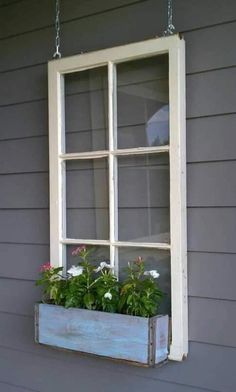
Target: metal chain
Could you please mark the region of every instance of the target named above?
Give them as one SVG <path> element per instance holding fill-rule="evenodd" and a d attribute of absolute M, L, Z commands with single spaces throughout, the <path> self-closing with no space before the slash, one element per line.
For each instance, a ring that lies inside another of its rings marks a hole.
<path fill-rule="evenodd" d="M 55 51 L 53 55 L 53 57 L 54 59 L 61 58 L 60 45 L 60 0 L 55 0 Z"/>
<path fill-rule="evenodd" d="M 174 34 L 175 31 L 175 27 L 172 22 L 173 18 L 173 11 L 172 0 L 167 0 L 168 2 L 168 13 L 167 24 L 167 28 L 162 35 L 167 36 Z"/>

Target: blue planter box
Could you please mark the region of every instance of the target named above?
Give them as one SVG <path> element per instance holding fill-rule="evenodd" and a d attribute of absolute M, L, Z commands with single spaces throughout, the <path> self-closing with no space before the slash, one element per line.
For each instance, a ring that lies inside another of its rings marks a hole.
<path fill-rule="evenodd" d="M 166 360 L 168 353 L 168 316 L 156 316 L 151 318 L 147 318 L 80 309 L 74 308 L 66 309 L 63 307 L 45 304 L 37 304 L 35 307 L 35 336 L 38 343 L 66 349 L 108 357 L 115 359 L 130 361 L 148 366 L 152 366 Z"/>

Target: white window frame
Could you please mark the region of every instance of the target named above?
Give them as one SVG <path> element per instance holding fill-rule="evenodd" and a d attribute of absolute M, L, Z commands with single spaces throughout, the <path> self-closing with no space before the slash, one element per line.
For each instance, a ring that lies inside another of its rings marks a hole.
<path fill-rule="evenodd" d="M 50 181 L 50 258 L 52 266 L 64 266 L 66 257 L 65 250 L 67 244 L 77 244 L 110 245 L 110 261 L 116 271 L 117 267 L 115 263 L 117 246 L 131 246 L 170 250 L 171 258 L 171 292 L 172 332 L 169 359 L 180 361 L 185 358 L 188 352 L 187 282 L 187 258 L 186 209 L 186 166 L 185 83 L 185 42 L 181 37 L 176 35 L 168 37 L 157 38 L 140 42 L 51 61 L 48 65 L 49 99 L 49 127 Z M 169 117 L 170 125 L 169 146 L 149 147 L 117 150 L 114 130 L 117 125 L 116 112 L 116 64 L 128 61 L 166 53 L 169 55 L 169 100 L 170 110 Z M 116 170 L 116 156 L 147 153 L 161 153 L 169 151 L 170 167 L 170 230 L 171 244 L 161 243 L 147 243 L 123 242 L 117 241 L 116 216 L 117 207 Z M 64 104 L 64 74 L 98 67 L 108 65 L 109 127 L 109 151 L 99 151 L 84 153 L 65 153 Z M 96 240 L 66 239 L 65 216 L 66 207 L 65 192 L 65 162 L 69 160 L 102 158 L 107 157 L 109 161 L 109 173 L 110 193 L 109 197 L 110 219 L 110 241 Z"/>

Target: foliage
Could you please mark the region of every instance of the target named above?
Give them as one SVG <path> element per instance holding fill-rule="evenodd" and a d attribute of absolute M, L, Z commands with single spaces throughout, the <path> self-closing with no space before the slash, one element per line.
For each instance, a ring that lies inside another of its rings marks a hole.
<path fill-rule="evenodd" d="M 36 286 L 43 285 L 43 295 L 42 302 L 49 302 L 53 303 L 57 305 L 62 305 L 64 304 L 67 281 L 63 279 L 62 275 L 60 274 L 64 268 L 60 267 L 56 268 L 51 266 L 49 262 L 41 266 L 40 270 L 41 278 L 36 281 Z"/>
<path fill-rule="evenodd" d="M 118 311 L 119 297 L 119 284 L 116 277 L 112 274 L 110 268 L 108 271 L 107 267 L 103 268 L 100 264 L 101 271 L 100 269 L 101 273 L 99 280 L 98 278 L 96 287 L 97 297 L 97 309 L 100 310 L 108 312 L 116 313 Z"/>
<path fill-rule="evenodd" d="M 68 285 L 66 295 L 65 307 L 76 307 L 90 309 L 88 310 L 96 309 L 96 283 L 93 276 L 94 272 L 94 268 L 88 261 L 91 249 L 87 249 L 83 245 L 72 252 L 73 256 L 78 258 L 78 266 L 72 266 L 68 271 L 69 276 L 68 281 Z"/>
<path fill-rule="evenodd" d="M 125 313 L 131 315 L 146 317 L 154 316 L 157 312 L 157 310 L 163 296 L 161 291 L 156 284 L 155 279 L 159 277 L 157 270 L 145 271 L 144 261 L 140 256 L 137 260 L 131 263 L 128 263 L 128 275 L 127 279 L 123 282 L 121 290 L 119 309 L 121 313 Z"/>
<path fill-rule="evenodd" d="M 43 302 L 64 306 L 67 308 L 72 307 L 116 313 L 123 313 L 131 315 L 146 317 L 150 317 L 156 314 L 163 295 L 155 280 L 160 276 L 156 270 L 146 271 L 143 259 L 140 256 L 136 261 L 128 263 L 127 278 L 123 283 L 119 283 L 112 271 L 111 266 L 104 261 L 96 268 L 89 261 L 91 253 L 93 249 L 80 246 L 71 253 L 78 260 L 77 265 L 73 265 L 67 272 L 65 278 L 62 274 L 63 268 L 58 268 L 52 267 L 49 263 L 45 264 L 41 267 L 41 277 L 35 283 L 43 286 Z"/>

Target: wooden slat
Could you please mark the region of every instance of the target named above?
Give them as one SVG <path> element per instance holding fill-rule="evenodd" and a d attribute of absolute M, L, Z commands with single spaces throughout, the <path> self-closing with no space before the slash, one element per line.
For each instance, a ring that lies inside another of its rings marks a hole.
<path fill-rule="evenodd" d="M 118 314 L 111 314 L 104 312 L 91 311 L 80 309 L 66 309 L 62 307 L 41 304 L 38 308 L 38 337 L 39 343 L 41 343 L 63 348 L 100 355 L 113 358 L 128 360 L 148 364 L 149 323 L 148 318 L 134 317 Z"/>
<path fill-rule="evenodd" d="M 17 210 L 12 209 L 8 210 L 0 210 L 0 219 L 1 223 L 0 230 L 0 243 L 22 243 L 49 244 L 49 214 L 48 210 L 33 209 L 25 210 Z"/>
<path fill-rule="evenodd" d="M 236 154 L 234 146 L 236 141 L 236 134 L 234 130 L 236 115 L 224 115 L 212 117 L 192 119 L 187 121 L 187 145 L 188 161 L 192 162 L 217 160 L 236 159 Z M 47 128 L 46 121 L 47 112 L 45 107 L 46 103 L 42 107 L 40 102 L 32 103 L 0 108 L 0 114 L 1 136 L 4 138 L 12 138 L 26 136 L 33 136 L 45 133 Z M 45 144 L 45 152 L 47 147 L 47 137 L 45 137 L 45 142 L 43 142 L 43 138 L 21 141 L 14 141 L 3 144 L 2 153 L 9 156 L 11 149 L 17 152 L 18 155 L 22 149 L 22 159 L 26 159 L 27 154 L 30 154 L 31 149 L 35 150 L 33 164 L 35 165 L 37 161 L 36 157 L 42 147 L 41 143 Z M 22 170 L 30 171 L 32 167 L 32 162 L 31 165 L 27 164 Z M 46 162 L 44 158 L 44 164 L 39 166 L 38 170 L 43 170 Z M 4 159 L 4 164 L 3 168 L 6 164 L 10 164 L 7 159 Z M 18 171 L 19 163 L 13 171 Z M 21 162 L 20 155 L 17 162 Z M 6 154 L 6 148 L 9 152 Z"/>
<path fill-rule="evenodd" d="M 17 279 L 21 279 L 28 280 L 26 279 L 34 280 L 39 277 L 39 270 L 41 265 L 49 261 L 49 245 L 36 245 L 16 244 L 12 243 L 10 244 L 6 244 L 0 243 L 0 277 Z M 17 267 L 16 264 L 16 259 L 17 260 Z"/>
<path fill-rule="evenodd" d="M 17 2 L 13 6 L 2 8 L 0 16 L 0 25 L 2 26 L 0 36 L 2 38 L 23 33 L 24 32 L 31 31 L 37 29 L 41 29 L 53 24 L 54 14 L 54 3 L 47 0 L 31 0 L 30 7 L 28 3 L 23 1 Z M 72 20 L 70 19 L 90 17 L 98 12 L 101 13 L 117 7 L 128 6 L 133 3 L 137 2 L 137 0 L 110 0 L 109 3 L 105 0 L 104 1 L 100 0 L 99 3 L 95 0 L 91 0 L 76 2 L 73 0 L 63 0 L 61 3 L 61 22 Z M 1 0 L 0 5 L 14 3 L 15 0 L 10 1 L 8 0 Z M 11 23 L 7 22 L 11 19 Z"/>
<path fill-rule="evenodd" d="M 234 37 L 236 33 L 236 22 L 225 24 L 196 31 L 194 31 L 184 34 L 188 50 L 186 51 L 187 73 L 203 71 L 214 69 L 222 67 L 227 67 L 236 65 L 236 55 L 233 47 Z"/>
<path fill-rule="evenodd" d="M 40 5 L 37 0 L 33 0 L 28 8 L 28 3 L 21 2 L 17 3 L 12 6 L 2 8 L 1 13 L 1 24 L 3 27 L 1 34 L 2 38 L 9 35 L 17 34 L 39 28 L 45 27 L 51 24 L 54 14 L 54 10 L 53 5 L 46 0 L 41 0 Z M 227 0 L 227 6 L 224 6 L 220 0 L 214 1 L 214 12 L 212 12 L 212 4 L 211 0 L 196 4 L 194 0 L 185 1 L 180 0 L 175 10 L 175 22 L 178 31 L 206 26 L 213 24 L 230 21 L 234 19 L 235 9 L 235 4 L 233 0 Z M 101 12 L 101 13 L 117 7 L 128 6 L 134 3 L 138 3 L 138 0 L 113 0 L 108 3 L 104 0 L 97 3 L 96 0 L 83 1 L 75 4 L 73 0 L 63 0 L 61 4 L 61 18 L 62 22 L 77 18 L 83 18 Z M 159 0 L 154 3 L 150 1 L 150 6 L 147 1 L 146 7 L 153 9 L 157 19 L 157 26 L 163 23 L 163 18 L 164 6 L 162 1 Z M 14 3 L 16 0 L 1 0 L 0 5 Z M 13 22 L 7 24 L 8 19 Z M 19 13 L 23 15 L 19 19 Z"/>
<path fill-rule="evenodd" d="M 187 117 L 194 117 L 215 115 L 235 112 L 234 102 L 236 98 L 234 85 L 231 81 L 235 79 L 236 71 L 235 67 L 230 69 L 225 69 L 209 72 L 191 75 L 187 76 Z M 0 99 L 0 105 L 18 103 L 35 99 L 41 99 L 46 98 L 47 93 L 46 86 L 46 66 L 39 66 L 31 68 L 0 74 L 0 80 L 2 91 L 2 95 Z M 218 94 L 213 93 L 217 88 Z"/>
<path fill-rule="evenodd" d="M 68 55 L 78 53 L 82 50 L 87 51 L 95 50 L 102 47 L 109 47 L 156 36 L 158 33 L 162 33 L 165 27 L 165 23 L 162 16 L 165 12 L 163 1 L 150 0 L 145 2 L 137 4 L 129 5 L 123 8 L 87 18 L 81 20 L 68 23 L 63 26 L 63 54 Z M 14 49 L 8 53 L 9 40 L 5 40 L 0 43 L 0 50 L 6 54 L 1 60 L 1 66 L 5 71 L 9 66 L 11 68 L 45 62 L 52 57 L 52 47 L 49 43 L 53 41 L 54 33 L 53 28 L 47 28 L 24 35 L 12 38 L 10 42 Z M 232 20 L 235 12 L 235 5 L 232 0 L 228 0 L 227 7 L 222 7 L 222 3 L 218 0 L 216 6 L 214 2 L 214 12 L 205 10 L 211 9 L 211 0 L 209 0 L 203 5 L 197 7 L 193 0 L 186 2 L 182 0 L 176 9 L 175 22 L 177 31 L 182 31 L 201 26 L 207 26 L 206 20 L 202 16 L 203 13 L 211 25 L 222 21 Z M 206 68 L 215 67 L 217 62 L 213 60 L 215 52 L 219 60 L 221 51 L 225 51 L 226 56 L 222 56 L 220 62 L 227 66 L 231 64 L 235 56 L 232 49 L 232 45 L 228 37 L 233 37 L 232 31 L 233 27 L 228 27 L 228 34 L 225 29 L 226 39 L 222 39 L 220 32 L 220 27 L 216 27 L 215 32 L 201 32 L 200 33 L 204 38 L 199 38 L 199 42 L 205 42 L 202 46 L 200 55 L 197 57 L 197 47 L 193 54 L 191 63 L 194 64 L 194 70 L 201 70 L 206 63 Z M 20 11 L 24 17 L 21 22 L 24 30 L 26 25 L 25 18 L 32 24 L 42 24 L 42 21 L 50 17 L 50 22 L 53 17 L 51 2 L 46 4 L 38 14 L 45 13 L 45 17 L 40 18 L 36 12 L 37 19 L 29 17 L 37 5 L 37 0 L 33 4 L 26 12 Z M 2 19 L 5 25 L 9 19 L 12 20 L 19 15 L 14 7 L 13 12 L 6 16 L 3 11 Z M 132 14 L 141 28 L 139 30 L 131 27 L 129 21 Z M 33 42 L 42 42 L 41 51 L 35 51 L 34 49 Z M 19 24 L 7 23 L 7 30 L 14 28 L 19 29 Z M 93 0 L 91 11 L 94 6 L 101 9 L 103 7 L 110 8 L 104 2 L 98 7 Z M 211 50 L 207 51 L 205 56 L 204 52 L 212 39 Z M 80 43 L 70 38 L 74 36 L 80 36 Z M 107 33 L 111 28 L 111 19 L 113 24 L 112 35 Z M 81 4 L 77 6 L 73 5 L 73 9 L 76 13 Z M 196 38 L 195 38 L 190 43 L 189 47 L 194 46 Z M 142 24 L 143 19 L 149 20 L 149 24 Z M 199 62 L 198 59 L 204 57 L 204 62 Z M 93 31 L 89 29 L 90 23 L 93 25 Z M 221 39 L 217 39 L 218 30 Z M 100 30 L 94 31 L 98 25 Z M 69 14 L 72 8 L 68 6 Z M 115 21 L 119 21 L 120 28 L 118 28 L 118 23 Z M 195 32 L 197 38 L 199 32 Z M 6 31 L 2 28 L 4 35 Z M 129 27 L 129 34 L 126 33 Z M 211 51 L 214 46 L 214 53 Z M 88 9 L 89 5 L 84 6 Z M 217 41 L 219 44 L 217 50 Z M 229 50 L 226 49 L 229 44 Z M 28 48 L 32 48 L 31 52 Z"/>
<path fill-rule="evenodd" d="M 191 0 L 187 1 L 183 0 L 178 0 L 178 6 L 176 7 L 175 24 L 177 31 L 184 31 L 222 23 L 235 20 L 234 15 L 235 17 L 236 7 L 234 0 L 227 0 L 227 3 L 223 4 L 221 0 L 214 0 L 212 3 L 212 0 L 200 1 Z"/>
<path fill-rule="evenodd" d="M 189 324 L 190 340 L 233 347 L 236 347 L 236 338 L 235 334 L 236 324 L 236 301 L 225 301 L 209 299 L 191 298 L 189 300 L 190 307 L 189 318 Z"/>
<path fill-rule="evenodd" d="M 90 358 L 86 356 L 63 352 L 64 353 L 56 352 L 57 358 L 51 358 L 52 350 L 48 351 L 42 361 L 42 356 L 15 350 L 10 350 L 1 346 L 0 351 L 0 377 L 2 381 L 10 380 L 16 384 L 25 386 L 31 388 L 48 391 L 57 388 L 57 392 L 63 392 L 68 389 L 72 390 L 75 386 L 75 380 L 79 379 L 81 384 L 88 390 L 96 390 L 106 392 L 110 392 L 111 382 L 107 382 L 107 375 L 112 378 L 113 387 L 113 392 L 118 392 L 125 387 L 130 388 L 131 384 L 142 391 L 151 392 L 156 388 L 166 392 L 196 392 L 196 387 L 188 385 L 184 385 L 180 380 L 179 384 L 158 378 L 159 370 L 162 374 L 164 368 L 170 368 L 170 366 L 165 366 L 161 369 L 145 369 L 128 366 L 124 364 L 109 361 Z M 188 369 L 193 375 L 193 368 L 195 364 L 195 375 L 194 380 L 198 383 L 198 392 L 207 392 L 204 388 L 199 386 L 203 384 L 204 380 L 199 377 L 200 373 L 196 364 L 199 357 L 200 349 L 203 348 L 203 354 L 213 355 L 214 363 L 201 360 L 201 370 L 205 365 L 212 373 L 215 365 L 219 370 L 213 382 L 208 378 L 207 386 L 219 383 L 220 387 L 226 385 L 226 391 L 229 392 L 230 381 L 226 378 L 232 369 L 235 358 L 234 354 L 227 350 L 222 350 L 218 347 L 194 344 L 191 345 L 194 358 Z M 229 352 L 231 367 L 226 369 L 226 376 L 223 373 L 221 364 L 225 361 L 221 354 L 227 355 Z M 13 363 L 20 363 L 22 367 L 18 367 L 13 374 L 11 367 Z M 171 369 L 177 372 L 180 367 L 176 364 L 172 364 Z M 66 378 L 65 375 L 65 362 L 66 364 Z M 40 377 L 43 371 L 44 377 Z M 190 382 L 192 381 L 187 377 Z"/>
<path fill-rule="evenodd" d="M 194 117 L 214 115 L 218 114 L 231 113 L 235 111 L 233 104 L 235 97 L 235 93 L 234 84 L 230 82 L 235 78 L 236 69 L 232 68 L 227 70 L 221 70 L 188 76 L 187 81 L 187 107 L 188 117 Z M 46 79 L 45 68 L 41 66 L 28 69 L 0 75 L 0 80 L 2 87 L 3 94 L 0 100 L 0 104 L 11 104 L 36 99 L 46 98 Z M 220 94 L 213 94 L 214 88 L 218 90 Z M 204 91 L 204 95 L 202 97 L 202 91 Z M 39 83 L 43 78 L 43 82 Z"/>
<path fill-rule="evenodd" d="M 188 103 L 187 108 L 187 117 L 194 117 L 214 115 L 219 114 L 234 113 L 235 111 L 236 90 L 234 81 L 236 77 L 236 66 L 235 68 L 225 69 L 203 73 L 188 76 L 187 81 L 187 93 L 186 102 Z"/>
<path fill-rule="evenodd" d="M 15 385 L 15 386 L 8 383 L 0 382 L 0 388 L 3 388 L 1 389 L 5 391 L 3 392 L 39 392 L 35 390 L 22 387 L 23 386 Z"/>
<path fill-rule="evenodd" d="M 90 18 L 85 18 L 78 21 L 73 19 L 70 23 L 66 23 L 63 27 L 63 55 L 65 56 L 98 49 L 115 46 L 146 39 L 158 35 L 157 26 L 159 26 L 159 32 L 162 32 L 164 28 L 164 21 L 162 17 L 161 10 L 165 11 L 163 1 L 147 0 L 127 7 L 115 9 L 113 11 L 95 15 Z M 41 30 L 35 31 L 29 34 L 20 35 L 14 38 L 10 38 L 12 47 L 15 49 L 8 52 L 9 40 L 4 40 L 0 42 L 0 51 L 5 53 L 5 57 L 1 59 L 0 70 L 13 69 L 17 67 L 35 64 L 45 62 L 52 58 L 53 51 L 52 48 L 52 42 L 54 42 L 54 28 L 50 27 Z M 40 51 L 35 51 L 35 43 L 40 41 Z M 137 22 L 134 24 L 130 24 L 130 17 Z M 138 29 L 136 28 L 137 25 L 146 27 Z M 80 40 L 72 39 L 72 37 L 80 37 Z M 144 26 L 143 20 L 149 21 Z M 112 31 L 112 35 L 107 33 Z M 156 19 L 159 18 L 159 23 Z"/>
<path fill-rule="evenodd" d="M 231 207 L 236 206 L 236 201 L 235 197 L 236 191 L 236 179 L 235 175 L 236 169 L 236 161 L 225 162 L 203 163 L 197 164 L 199 163 L 189 164 L 188 167 L 188 207 L 199 207 L 203 206 L 208 207 L 212 206 Z"/>
<path fill-rule="evenodd" d="M 0 278 L 0 312 L 6 312 L 13 313 L 26 316 L 33 315 L 34 311 L 34 303 L 41 299 L 41 289 L 35 287 L 35 282 L 10 279 L 6 279 Z"/>
<path fill-rule="evenodd" d="M 200 251 L 235 253 L 236 251 L 235 235 L 236 229 L 236 208 L 188 208 L 188 251 Z"/>
<path fill-rule="evenodd" d="M 25 174 L 0 175 L 0 205 L 2 209 L 29 208 L 48 208 L 49 204 L 48 199 L 48 173 L 28 173 Z"/>
<path fill-rule="evenodd" d="M 189 280 L 189 295 L 191 296 L 204 297 L 229 300 L 236 300 L 235 282 L 236 268 L 235 258 L 236 258 L 235 254 L 212 253 L 188 252 Z"/>
<path fill-rule="evenodd" d="M 13 106 L 0 107 L 0 125 L 1 131 L 0 136 L 0 140 L 5 139 L 9 139 L 25 137 L 38 136 L 47 134 L 48 124 L 47 114 L 48 114 L 47 106 L 47 102 L 45 99 L 44 101 L 34 102 L 25 103 Z"/>
<path fill-rule="evenodd" d="M 163 380 L 167 380 L 170 382 L 178 383 L 183 382 L 181 383 L 194 386 L 197 388 L 204 388 L 216 391 L 233 392 L 236 381 L 236 377 L 234 369 L 234 363 L 236 355 L 236 350 L 231 348 L 197 343 L 190 343 L 190 348 L 189 359 L 178 366 L 174 364 L 170 366 L 165 366 L 158 370 L 155 376 Z M 202 312 L 198 317 L 203 317 Z M 213 324 L 210 328 L 214 328 Z"/>
<path fill-rule="evenodd" d="M 4 141 L 0 141 L 0 174 L 15 173 L 33 172 L 44 171 L 48 171 L 48 138 L 45 136 L 42 137 L 23 139 Z"/>
<path fill-rule="evenodd" d="M 234 146 L 236 142 L 236 135 L 234 127 L 236 119 L 236 115 L 226 115 L 189 119 L 187 122 L 187 157 L 189 162 L 196 162 L 216 160 L 236 159 L 236 154 Z M 28 136 L 39 136 L 47 133 L 47 103 L 46 102 L 35 102 L 0 108 L 0 122 L 1 132 L 0 139 L 10 139 Z M 34 141 L 26 141 L 19 144 L 15 149 L 20 150 L 20 145 L 26 143 L 32 143 L 30 150 L 35 142 L 39 147 L 41 138 Z M 75 136 L 77 141 L 83 137 L 79 133 Z M 7 144 L 7 148 L 9 149 L 10 144 Z M 28 164 L 28 171 L 30 168 Z"/>
<path fill-rule="evenodd" d="M 28 102 L 34 100 L 38 100 L 47 98 L 47 69 L 46 64 L 37 66 L 27 69 L 23 69 L 17 70 L 13 72 L 7 72 L 0 75 L 1 90 L 0 101 L 0 106 L 4 105 L 9 105 L 19 103 Z"/>
<path fill-rule="evenodd" d="M 107 373 L 112 380 L 113 392 L 117 392 L 125 388 L 130 389 L 130 385 L 138 390 L 152 392 L 156 389 L 167 392 L 205 392 L 206 388 L 217 391 L 234 392 L 236 383 L 235 374 L 236 349 L 197 343 L 190 343 L 190 354 L 188 360 L 179 365 L 172 363 L 158 370 L 132 370 L 122 365 L 115 365 L 109 362 L 77 357 L 63 353 L 56 352 L 57 361 L 47 357 L 52 350 L 44 351 L 44 357 L 25 353 L 24 339 L 32 339 L 25 324 L 22 328 L 22 333 L 15 329 L 15 337 L 12 341 L 13 350 L 0 349 L 0 379 L 31 389 L 62 392 L 74 389 L 78 379 L 85 389 L 110 392 L 110 385 L 107 381 Z M 125 10 L 126 14 L 113 12 L 104 17 L 88 18 L 82 23 L 77 21 L 66 29 L 66 39 L 63 43 L 66 54 L 76 53 L 81 49 L 94 49 L 144 38 L 158 33 L 157 29 L 163 31 L 165 21 L 163 17 L 165 4 L 162 0 L 161 10 L 156 0 L 143 12 L 144 7 L 135 12 Z M 188 121 L 188 156 L 190 161 L 235 159 L 235 115 L 192 120 Z M 189 69 L 195 72 L 217 66 L 226 66 L 233 65 L 235 53 L 231 36 L 234 31 L 233 24 L 207 30 L 203 32 L 197 31 L 190 38 L 186 33 Z M 190 294 L 216 296 L 223 298 L 234 299 L 233 272 L 235 255 L 206 255 L 203 259 L 197 258 L 190 262 Z M 176 4 L 174 23 L 178 30 L 193 28 L 235 19 L 236 0 L 227 0 L 227 4 L 221 0 L 211 1 L 179 0 Z M 46 31 L 6 41 L 1 48 L 1 59 L 2 69 L 15 68 L 23 65 L 46 61 L 52 54 L 53 30 Z M 31 104 L 1 108 L 0 118 L 1 126 L 1 137 L 17 137 L 35 135 L 39 132 L 47 133 L 46 108 L 40 109 L 41 102 L 36 102 L 33 110 Z M 42 95 L 41 83 L 46 83 L 46 74 L 32 74 L 29 68 L 15 75 L 9 72 L 1 78 L 2 105 L 46 96 L 46 86 Z M 208 234 L 211 245 L 214 237 L 214 233 L 222 223 L 223 229 L 220 235 L 229 237 L 230 244 L 235 243 L 232 233 L 234 226 L 225 223 L 229 218 L 218 212 L 212 212 L 218 217 L 214 222 L 207 211 L 205 221 L 203 210 L 195 228 L 196 220 L 190 217 L 189 226 L 191 235 L 190 243 L 196 240 L 194 249 L 200 249 L 204 239 L 205 249 L 216 248 L 217 238 L 212 246 L 208 246 Z M 216 113 L 229 112 L 235 99 L 233 88 L 220 95 L 218 104 L 212 109 L 211 102 L 216 102 L 216 97 L 204 99 L 205 85 L 208 91 L 208 76 L 197 90 L 197 77 L 191 88 L 198 102 L 203 100 L 201 108 L 192 114 L 201 115 Z M 22 14 L 17 23 L 1 11 L 9 29 L 16 29 L 20 32 L 48 21 L 35 12 L 35 18 L 30 22 L 25 19 L 31 15 L 31 2 L 21 2 L 21 6 L 28 7 Z M 26 250 L 26 257 L 19 251 L 18 258 L 26 261 L 20 272 L 21 264 L 17 262 L 17 250 L 7 255 L 3 252 L 0 259 L 10 261 L 16 277 L 27 276 L 26 268 L 31 258 L 40 262 L 42 252 L 35 249 L 35 256 Z M 19 295 L 12 300 L 18 303 L 20 297 L 27 301 L 13 280 L 6 297 L 6 291 L 0 296 L 10 298 L 16 291 Z M 15 326 L 19 325 L 19 318 L 5 323 L 1 331 L 2 345 L 11 323 Z M 232 249 L 222 237 L 217 245 L 217 251 Z M 223 91 L 219 85 L 218 75 L 210 85 L 214 95 L 217 91 Z M 199 233 L 207 222 L 209 230 L 199 244 Z M 222 79 L 227 83 L 227 79 L 235 80 L 230 71 L 226 71 Z M 6 312 L 17 310 L 13 303 L 7 303 Z M 88 2 L 76 2 L 76 7 L 90 7 Z M 47 18 L 51 17 L 48 6 L 42 10 Z M 23 220 L 21 224 L 21 232 L 29 225 Z M 4 271 L 9 272 L 6 263 L 0 262 Z M 37 227 L 37 219 L 29 224 L 31 228 Z M 34 157 L 28 161 L 28 171 L 32 165 Z M 74 7 L 68 7 L 70 16 L 74 11 Z M 81 39 L 72 41 L 74 34 Z M 191 264 L 196 267 L 191 275 Z M 47 230 L 47 224 L 44 220 L 43 228 Z M 12 237 L 10 229 L 6 238 Z M 27 297 L 36 290 L 32 287 L 32 292 L 28 292 Z M 94 4 L 99 8 L 100 4 L 95 0 Z M 8 34 L 7 29 L 2 30 L 3 34 Z M 16 225 L 12 219 L 11 229 Z M 30 82 L 21 83 L 22 78 Z M 129 23 L 135 19 L 137 23 Z M 201 184 L 201 174 L 198 178 Z"/>
<path fill-rule="evenodd" d="M 192 119 L 187 121 L 187 157 L 189 162 L 196 162 L 218 160 L 236 159 L 236 151 L 234 147 L 236 142 L 236 137 L 235 126 L 236 114 L 228 115 L 223 114 L 219 116 L 207 117 Z"/>

